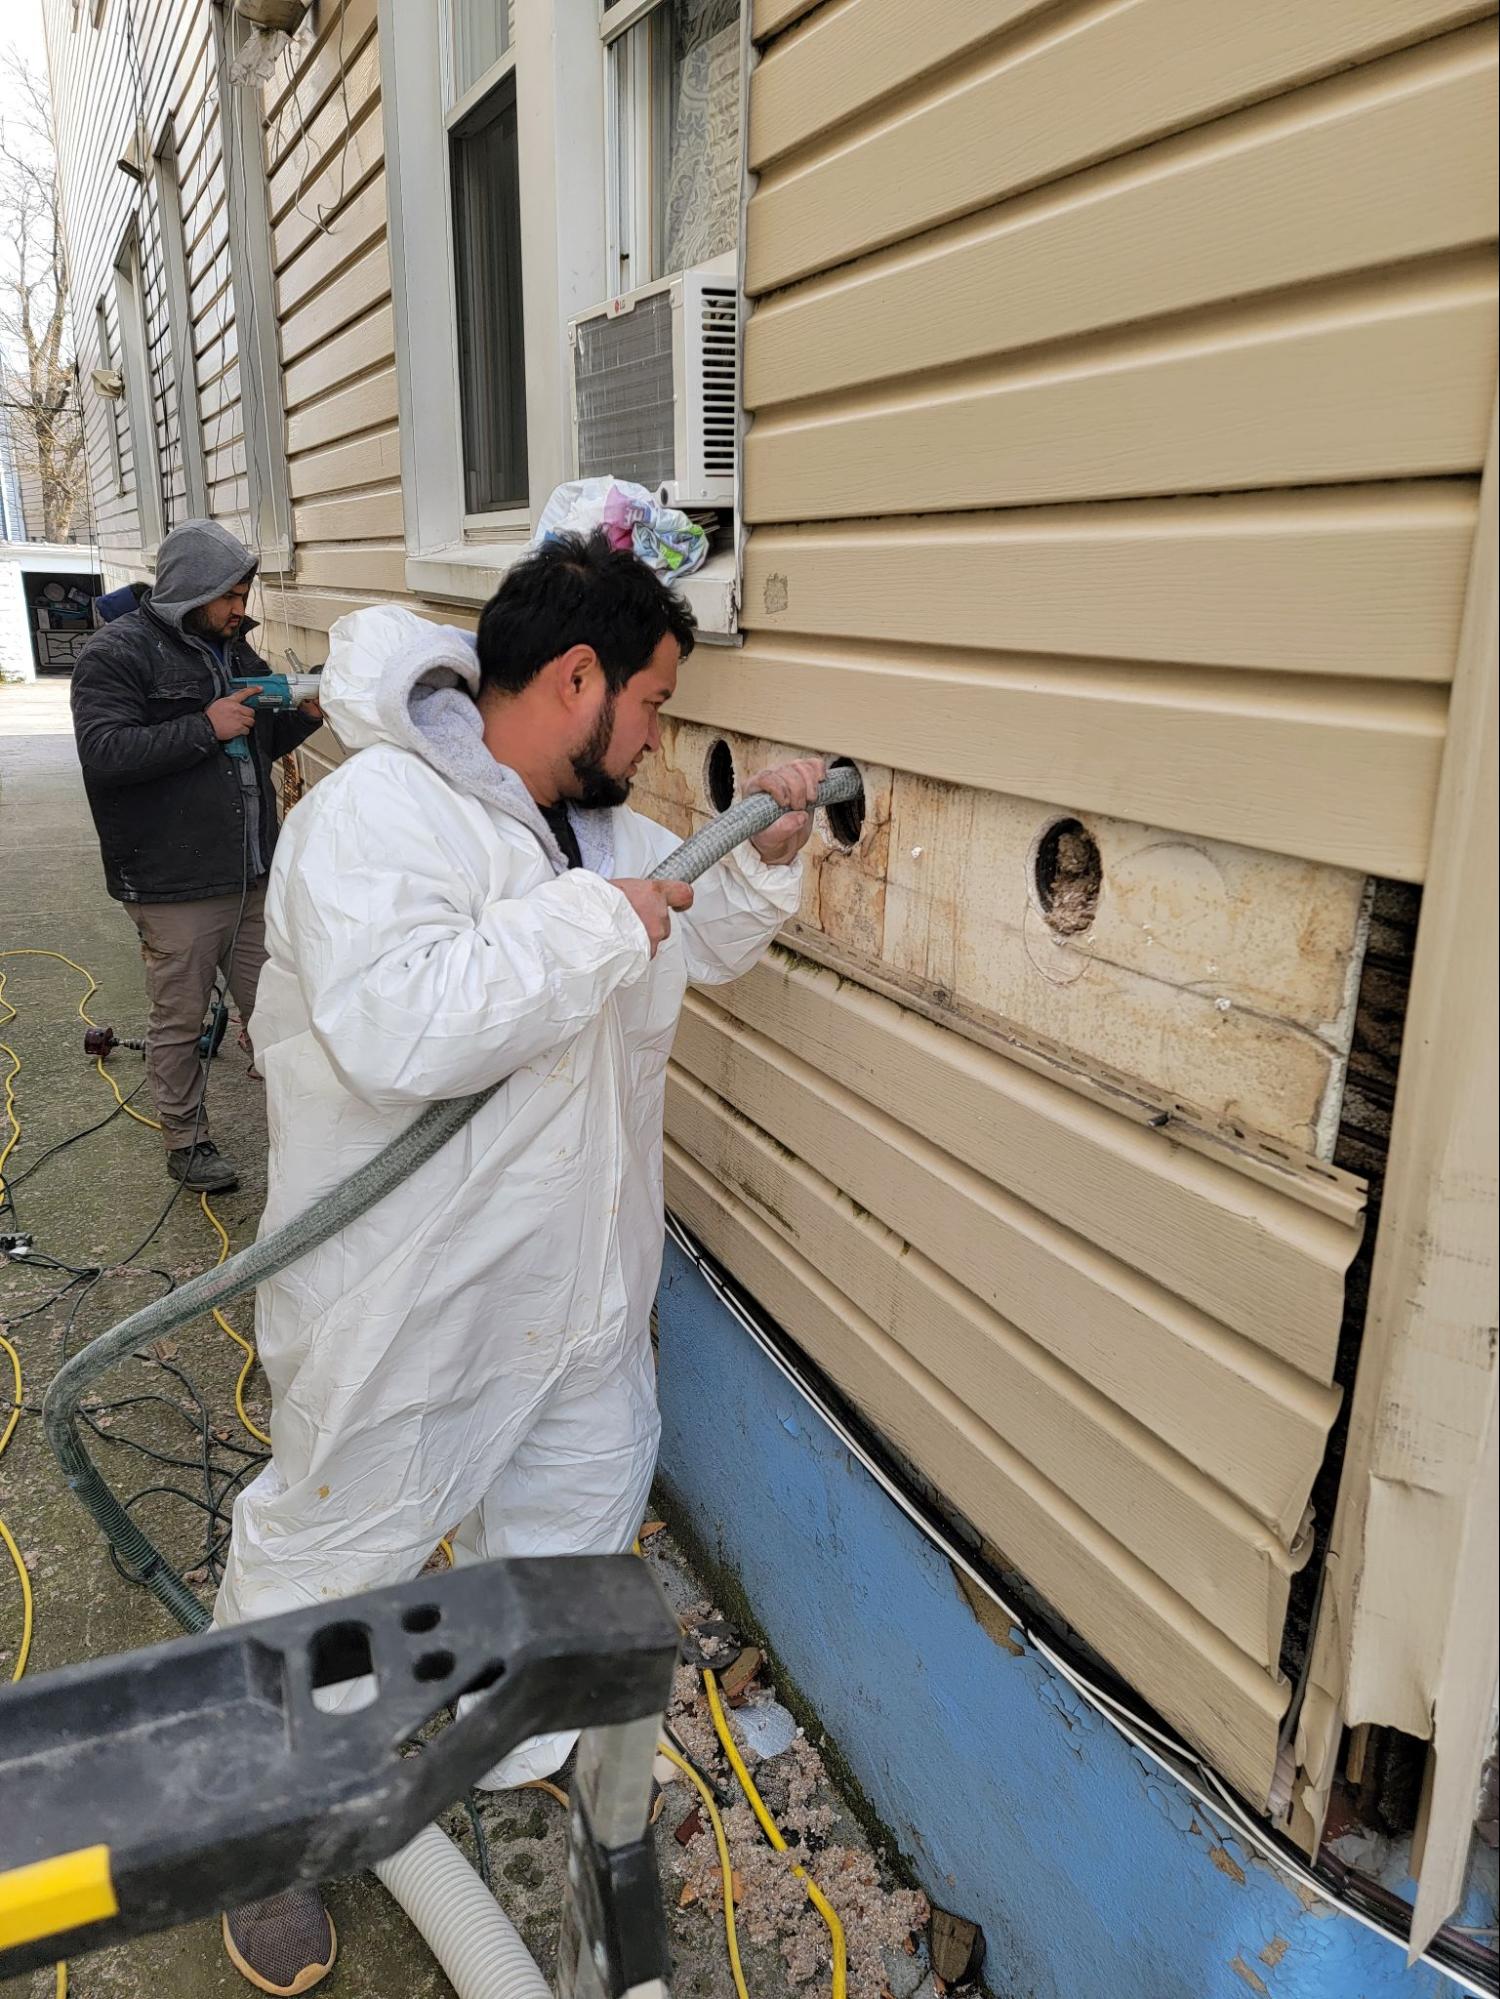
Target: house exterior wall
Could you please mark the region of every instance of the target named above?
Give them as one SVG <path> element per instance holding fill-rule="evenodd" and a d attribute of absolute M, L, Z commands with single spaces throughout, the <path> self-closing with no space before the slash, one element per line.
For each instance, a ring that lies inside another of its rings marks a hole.
<path fill-rule="evenodd" d="M 1494 10 L 1453 0 L 1333 0 L 1222 11 L 1182 0 L 1105 4 L 756 0 L 747 129 L 743 644 L 703 644 L 686 666 L 663 754 L 642 774 L 641 804 L 684 833 L 709 813 L 708 754 L 722 741 L 740 781 L 781 750 L 811 748 L 856 759 L 866 782 L 864 825 L 818 832 L 803 909 L 766 967 L 685 1013 L 668 1096 L 668 1200 L 689 1228 L 994 1547 L 1251 1799 L 1270 1797 L 1291 1690 L 1281 1666 L 1288 1593 L 1313 1544 L 1306 1507 L 1347 1382 L 1337 1372 L 1345 1274 L 1362 1232 L 1365 1186 L 1333 1158 L 1374 879 L 1426 884 L 1494 392 Z M 198 404 L 211 509 L 248 528 L 250 461 L 282 451 L 293 511 L 289 559 L 262 577 L 267 646 L 316 665 L 340 614 L 382 598 L 464 625 L 475 608 L 412 593 L 377 0 L 321 0 L 258 97 L 286 433 L 246 439 L 230 249 L 217 48 L 208 8 L 133 0 L 145 127 L 171 113 L 178 137 Z M 127 9 L 73 29 L 66 0 L 46 0 L 78 297 L 103 297 L 114 360 L 83 351 L 84 366 L 120 363 L 109 270 L 134 202 L 151 300 L 160 220 L 112 163 L 126 143 Z M 100 542 L 122 571 L 143 564 L 131 427 L 117 407 L 86 393 Z M 1080 928 L 1055 922 L 1044 861 L 1058 821 L 1075 821 L 1098 849 L 1097 906 Z M 166 341 L 148 314 L 168 519 L 179 505 Z M 325 731 L 303 755 L 311 779 L 340 755 Z"/>

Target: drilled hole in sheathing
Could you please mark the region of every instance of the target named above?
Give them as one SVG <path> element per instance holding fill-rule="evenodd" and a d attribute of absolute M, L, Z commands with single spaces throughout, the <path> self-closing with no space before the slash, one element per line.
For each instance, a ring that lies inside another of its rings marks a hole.
<path fill-rule="evenodd" d="M 828 806 L 826 816 L 829 834 L 841 846 L 850 850 L 858 845 L 864 828 L 866 806 L 862 782 L 860 788 L 853 799 Z M 840 757 L 830 760 L 829 770 L 856 769 L 852 759 Z"/>
<path fill-rule="evenodd" d="M 406 1632 L 416 1634 L 428 1632 L 436 1628 L 441 1620 L 441 1608 L 433 1604 L 416 1605 L 402 1614 L 402 1627 Z"/>
<path fill-rule="evenodd" d="M 720 737 L 711 744 L 705 763 L 705 787 L 710 802 L 716 812 L 723 813 L 734 803 L 736 779 L 733 755 L 726 741 Z"/>
<path fill-rule="evenodd" d="M 1102 883 L 1102 863 L 1097 843 L 1078 819 L 1065 817 L 1049 826 L 1038 841 L 1032 864 L 1035 899 L 1049 927 L 1059 936 L 1076 936 L 1089 929 L 1096 917 Z"/>
<path fill-rule="evenodd" d="M 451 1652 L 444 1650 L 435 1650 L 424 1654 L 414 1663 L 413 1676 L 417 1681 L 425 1683 L 435 1682 L 448 1678 L 456 1667 L 456 1658 Z"/>

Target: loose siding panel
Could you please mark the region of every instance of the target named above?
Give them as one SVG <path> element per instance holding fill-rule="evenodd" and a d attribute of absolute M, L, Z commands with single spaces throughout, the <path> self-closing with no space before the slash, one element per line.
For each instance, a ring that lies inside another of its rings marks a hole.
<path fill-rule="evenodd" d="M 1286 1690 L 1279 1668 L 1287 1584 L 1309 1546 L 1305 1510 L 1340 1395 L 1334 1382 L 1345 1272 L 1360 1235 L 1360 1190 L 1329 1163 L 1364 947 L 1367 877 L 1423 878 L 1495 370 L 1494 9 L 1442 0 L 1343 0 L 1228 10 L 1206 37 L 1197 0 L 1049 7 L 1002 0 L 912 12 L 882 0 L 758 0 L 749 138 L 746 519 L 742 649 L 688 661 L 662 754 L 642 777 L 647 807 L 684 832 L 707 811 L 705 760 L 721 739 L 738 779 L 790 746 L 853 756 L 866 777 L 863 829 L 816 835 L 791 953 L 685 1013 L 670 1081 L 668 1198 L 712 1251 L 1056 1607 L 1251 1795 L 1265 1797 Z M 1038 896 L 1040 836 L 1061 817 L 1092 837 L 1101 873 L 1080 934 L 1058 934 Z"/>

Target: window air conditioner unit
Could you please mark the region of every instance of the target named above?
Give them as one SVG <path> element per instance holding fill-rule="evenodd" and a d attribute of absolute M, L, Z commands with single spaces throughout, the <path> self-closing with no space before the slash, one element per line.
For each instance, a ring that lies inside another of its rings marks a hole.
<path fill-rule="evenodd" d="M 580 316 L 569 325 L 575 477 L 614 476 L 646 487 L 664 505 L 697 508 L 727 507 L 733 502 L 738 428 L 738 299 L 733 255 L 639 288 Z"/>

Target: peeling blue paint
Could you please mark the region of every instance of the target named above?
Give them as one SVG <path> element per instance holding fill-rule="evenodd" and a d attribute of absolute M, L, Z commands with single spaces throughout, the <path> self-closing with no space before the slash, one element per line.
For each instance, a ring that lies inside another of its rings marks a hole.
<path fill-rule="evenodd" d="M 1459 1988 L 1429 1969 L 1407 1970 L 1401 1950 L 1319 1902 L 1311 1905 L 1119 1735 L 1029 1648 L 1014 1656 L 979 1626 L 945 1559 L 886 1496 L 733 1321 L 689 1262 L 669 1243 L 659 1306 L 663 1479 L 711 1549 L 739 1578 L 767 1632 L 932 1898 L 982 1924 L 990 1947 L 984 1977 L 999 1999 L 1402 1999 L 1453 1999 Z M 1493 1895 L 1478 1898 L 1466 1921 L 1493 1922 Z"/>

